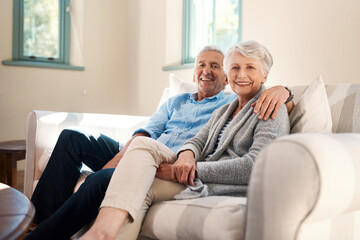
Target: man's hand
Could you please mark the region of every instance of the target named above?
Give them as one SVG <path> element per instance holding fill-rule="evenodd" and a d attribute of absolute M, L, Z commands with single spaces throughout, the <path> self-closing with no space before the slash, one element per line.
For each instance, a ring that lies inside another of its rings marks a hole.
<path fill-rule="evenodd" d="M 196 168 L 194 153 L 190 150 L 187 150 L 180 153 L 178 158 L 174 164 L 172 166 L 171 178 L 174 182 L 178 182 L 184 184 L 188 184 L 192 186 L 194 185 L 195 174 Z"/>
<path fill-rule="evenodd" d="M 259 119 L 263 119 L 264 121 L 268 120 L 271 115 L 271 119 L 275 119 L 281 107 L 289 97 L 289 91 L 287 90 L 282 86 L 276 86 L 262 92 L 262 93 L 257 101 L 252 104 L 253 109 L 254 107 L 254 112 L 255 114 L 259 113 L 258 118 Z"/>
<path fill-rule="evenodd" d="M 172 173 L 172 168 L 173 164 L 163 163 L 162 162 L 159 166 L 158 170 L 157 168 L 156 177 L 157 177 L 164 180 L 172 181 L 172 177 L 171 179 Z"/>
<path fill-rule="evenodd" d="M 122 151 L 121 151 L 115 155 L 109 162 L 106 162 L 108 163 L 104 165 L 102 169 L 112 168 L 116 168 L 116 167 L 121 159 L 123 155 Z"/>

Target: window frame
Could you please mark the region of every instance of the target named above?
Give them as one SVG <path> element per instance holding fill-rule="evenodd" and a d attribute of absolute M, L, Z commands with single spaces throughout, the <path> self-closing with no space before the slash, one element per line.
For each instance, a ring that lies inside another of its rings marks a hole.
<path fill-rule="evenodd" d="M 12 47 L 12 60 L 8 60 L 2 61 L 3 65 L 22 66 L 34 67 L 49 68 L 63 69 L 76 70 L 84 70 L 84 67 L 80 66 L 71 66 L 70 63 L 70 13 L 69 9 L 70 7 L 70 0 L 59 0 L 59 57 L 55 58 L 37 57 L 35 58 L 23 55 L 23 42 L 24 38 L 23 34 L 24 20 L 24 0 L 13 0 L 13 31 L 12 38 L 13 36 Z"/>
<path fill-rule="evenodd" d="M 191 34 L 190 32 L 191 28 L 191 24 L 192 14 L 194 14 L 194 12 L 191 8 L 191 1 L 193 0 L 183 0 L 183 32 L 182 37 L 183 35 L 182 44 L 182 55 L 181 64 L 185 65 L 188 64 L 193 64 L 195 60 L 195 58 L 190 56 L 190 50 Z M 239 14 L 238 37 L 238 41 L 241 41 L 242 37 L 241 33 L 242 5 L 242 0 L 238 0 L 239 4 Z M 218 0 L 212 0 L 213 2 L 213 15 L 215 15 L 216 9 L 216 1 Z"/>

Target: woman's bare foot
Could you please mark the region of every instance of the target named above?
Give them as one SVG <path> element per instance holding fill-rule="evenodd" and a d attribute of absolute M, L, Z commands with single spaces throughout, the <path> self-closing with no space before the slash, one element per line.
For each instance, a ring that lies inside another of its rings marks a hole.
<path fill-rule="evenodd" d="M 129 215 L 127 211 L 121 209 L 108 207 L 101 208 L 97 217 L 94 223 L 90 229 L 79 240 L 111 240 L 115 239 L 117 233 L 122 225 L 125 221 Z"/>

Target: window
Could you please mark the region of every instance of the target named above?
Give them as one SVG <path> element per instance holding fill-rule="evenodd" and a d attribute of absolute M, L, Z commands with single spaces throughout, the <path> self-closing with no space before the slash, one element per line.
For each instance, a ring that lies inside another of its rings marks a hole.
<path fill-rule="evenodd" d="M 229 48 L 229 47 L 241 40 L 241 31 L 240 27 L 241 13 L 241 0 L 183 0 L 183 9 L 184 13 L 183 28 L 184 31 L 183 36 L 183 43 L 182 64 L 193 63 L 197 54 L 205 45 L 214 44 L 220 47 L 225 53 Z"/>
<path fill-rule="evenodd" d="M 12 61 L 2 61 L 6 65 L 17 65 L 26 66 L 47 67 L 83 70 L 84 67 L 69 66 L 70 52 L 70 9 L 69 4 L 70 0 L 13 0 L 13 46 Z"/>

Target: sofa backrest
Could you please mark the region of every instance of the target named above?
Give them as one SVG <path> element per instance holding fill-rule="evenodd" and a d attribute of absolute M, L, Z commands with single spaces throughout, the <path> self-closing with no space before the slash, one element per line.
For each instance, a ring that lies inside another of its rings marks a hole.
<path fill-rule="evenodd" d="M 331 111 L 333 127 L 332 129 L 334 133 L 360 133 L 360 84 L 330 84 L 326 86 L 326 90 L 328 98 Z M 294 91 L 294 101 L 296 102 L 305 90 L 307 86 L 294 86 L 290 88 Z"/>
<path fill-rule="evenodd" d="M 349 132 L 360 133 L 360 84 L 330 84 L 325 86 L 331 111 L 333 125 L 332 130 L 335 133 L 345 133 Z M 159 106 L 165 102 L 168 98 L 180 93 L 189 92 L 196 92 L 196 85 L 192 82 L 187 82 L 180 78 L 174 74 L 170 74 L 169 87 L 164 90 Z M 294 92 L 294 102 L 296 103 L 305 90 L 307 86 L 303 85 L 304 86 L 289 86 Z M 228 94 L 232 93 L 229 84 L 224 91 Z"/>
<path fill-rule="evenodd" d="M 332 114 L 333 126 L 333 132 L 336 133 L 348 133 L 346 132 L 360 133 L 360 84 L 338 84 L 334 85 L 327 85 L 326 89 L 327 93 Z"/>

